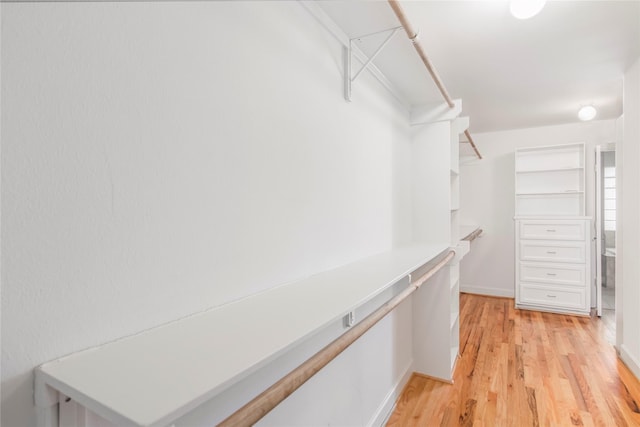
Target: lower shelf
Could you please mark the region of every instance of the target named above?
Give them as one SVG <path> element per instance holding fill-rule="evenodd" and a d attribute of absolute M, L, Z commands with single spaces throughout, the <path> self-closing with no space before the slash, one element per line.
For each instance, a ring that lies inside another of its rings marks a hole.
<path fill-rule="evenodd" d="M 40 409 L 48 411 L 58 404 L 53 392 L 57 391 L 93 412 L 120 426 L 160 426 L 169 425 L 202 403 L 215 397 L 256 370 L 283 354 L 294 349 L 307 338 L 342 320 L 346 314 L 373 300 L 400 281 L 410 282 L 409 275 L 434 260 L 449 249 L 444 245 L 416 244 L 382 253 L 281 286 L 118 340 L 46 363 L 35 369 L 35 401 Z M 264 331 L 269 331 L 269 340 L 264 339 Z M 142 397 L 145 404 L 136 404 Z M 285 323 L 282 319 L 296 319 Z"/>

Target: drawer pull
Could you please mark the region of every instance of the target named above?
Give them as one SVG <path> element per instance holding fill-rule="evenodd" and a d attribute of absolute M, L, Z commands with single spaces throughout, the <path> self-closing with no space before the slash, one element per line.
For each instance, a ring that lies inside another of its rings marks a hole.
<path fill-rule="evenodd" d="M 556 232 L 556 229 L 548 229 L 545 231 L 550 232 Z"/>
<path fill-rule="evenodd" d="M 556 295 L 551 295 L 547 294 L 546 296 L 549 298 L 556 298 Z"/>
<path fill-rule="evenodd" d="M 549 276 L 556 276 L 556 273 L 545 273 Z"/>
<path fill-rule="evenodd" d="M 556 251 L 547 251 L 547 254 L 556 254 Z"/>

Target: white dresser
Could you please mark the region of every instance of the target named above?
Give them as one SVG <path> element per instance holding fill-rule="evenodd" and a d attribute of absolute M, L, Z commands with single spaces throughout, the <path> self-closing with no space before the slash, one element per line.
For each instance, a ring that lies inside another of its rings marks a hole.
<path fill-rule="evenodd" d="M 522 217 L 516 219 L 516 307 L 518 308 L 588 315 L 590 311 L 590 237 L 590 218 L 536 219 Z"/>
<path fill-rule="evenodd" d="M 585 148 L 583 143 L 518 149 L 515 154 L 515 291 L 517 308 L 588 315 L 590 311 L 591 301 L 590 233 L 592 220 L 585 216 Z"/>

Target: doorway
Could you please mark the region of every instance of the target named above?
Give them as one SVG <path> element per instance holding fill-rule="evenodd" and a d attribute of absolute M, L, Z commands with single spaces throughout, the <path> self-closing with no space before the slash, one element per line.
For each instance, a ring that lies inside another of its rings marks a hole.
<path fill-rule="evenodd" d="M 615 328 L 615 303 L 616 281 L 615 261 L 616 257 L 616 209 L 618 204 L 616 197 L 616 179 L 615 146 L 611 144 L 596 146 L 596 207 L 595 211 L 596 247 L 596 271 L 597 313 L 607 324 L 611 324 L 613 329 Z"/>

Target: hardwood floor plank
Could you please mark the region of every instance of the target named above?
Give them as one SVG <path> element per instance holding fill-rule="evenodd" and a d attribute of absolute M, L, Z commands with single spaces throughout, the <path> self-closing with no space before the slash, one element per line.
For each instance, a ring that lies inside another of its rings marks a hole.
<path fill-rule="evenodd" d="M 422 392 L 427 382 L 427 378 L 413 374 L 409 381 L 404 388 L 402 393 L 396 403 L 396 407 L 388 421 L 387 426 L 400 426 L 409 425 L 409 419 L 415 407 L 417 406 L 416 403 L 420 397 L 428 394 Z"/>
<path fill-rule="evenodd" d="M 601 419 L 601 412 L 597 404 L 588 382 L 585 377 L 589 374 L 583 370 L 584 365 L 580 363 L 580 359 L 574 354 L 569 354 L 568 361 L 571 369 L 574 375 L 577 387 L 580 393 L 584 406 L 582 411 L 586 413 L 593 414 L 597 419 Z"/>
<path fill-rule="evenodd" d="M 557 414 L 555 411 L 555 401 L 547 388 L 541 386 L 536 388 L 536 401 L 538 409 L 538 417 L 542 426 L 555 426 L 559 424 L 559 419 Z"/>
<path fill-rule="evenodd" d="M 526 390 L 528 409 L 531 415 L 531 421 L 532 421 L 530 425 L 537 427 L 540 425 L 539 420 L 537 408 L 537 401 L 535 393 L 535 389 L 526 386 L 525 390 Z"/>
<path fill-rule="evenodd" d="M 460 302 L 460 356 L 454 376 L 454 384 L 447 384 L 414 373 L 399 399 L 387 425 L 395 427 L 416 426 L 470 426 L 479 427 L 512 426 L 518 427 L 531 426 L 640 426 L 640 382 L 618 358 L 609 339 L 616 333 L 611 331 L 611 320 L 519 310 L 515 309 L 512 299 L 462 294 Z"/>
<path fill-rule="evenodd" d="M 496 425 L 496 413 L 497 393 L 493 391 L 487 391 L 486 396 L 486 402 L 483 413 L 479 415 L 481 415 L 485 425 L 492 426 Z"/>
<path fill-rule="evenodd" d="M 560 357 L 563 368 L 566 377 L 571 387 L 573 400 L 575 404 L 580 411 L 586 411 L 587 407 L 584 396 L 577 379 L 571 366 L 570 359 L 571 354 Z"/>

